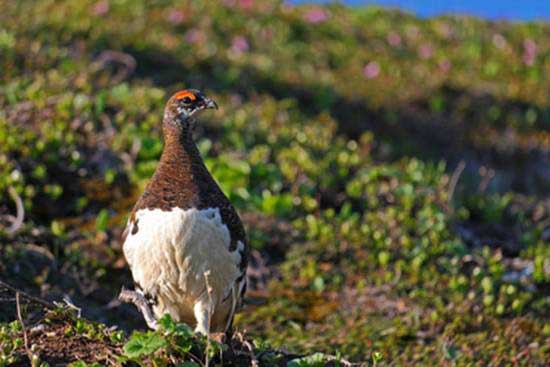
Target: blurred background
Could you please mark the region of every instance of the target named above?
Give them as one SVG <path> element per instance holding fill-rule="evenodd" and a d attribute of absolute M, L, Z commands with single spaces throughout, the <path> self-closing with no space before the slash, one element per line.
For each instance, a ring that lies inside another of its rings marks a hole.
<path fill-rule="evenodd" d="M 195 139 L 211 172 L 242 215 L 254 250 L 251 257 L 249 302 L 235 326 L 260 342 L 298 352 L 340 354 L 353 361 L 371 361 L 374 352 L 388 365 L 544 365 L 550 359 L 550 42 L 549 5 L 542 1 L 451 1 L 350 1 L 345 4 L 271 0 L 173 1 L 114 0 L 58 1 L 0 1 L 0 279 L 43 299 L 56 300 L 68 295 L 87 318 L 127 330 L 145 326 L 136 310 L 115 300 L 121 286 L 132 282 L 122 254 L 120 237 L 129 212 L 154 170 L 162 149 L 160 125 L 164 104 L 172 92 L 185 87 L 197 88 L 216 99 L 221 109 L 202 115 Z M 15 319 L 13 309 L 0 305 L 0 323 Z"/>

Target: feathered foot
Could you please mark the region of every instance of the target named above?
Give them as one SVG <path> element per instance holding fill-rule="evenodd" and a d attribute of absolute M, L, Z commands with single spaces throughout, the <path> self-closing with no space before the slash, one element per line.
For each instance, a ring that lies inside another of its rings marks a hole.
<path fill-rule="evenodd" d="M 157 320 L 153 314 L 149 303 L 145 297 L 142 292 L 128 290 L 123 287 L 118 297 L 122 301 L 128 303 L 132 303 L 139 309 L 143 316 L 149 328 L 156 330 L 158 329 L 158 325 Z"/>

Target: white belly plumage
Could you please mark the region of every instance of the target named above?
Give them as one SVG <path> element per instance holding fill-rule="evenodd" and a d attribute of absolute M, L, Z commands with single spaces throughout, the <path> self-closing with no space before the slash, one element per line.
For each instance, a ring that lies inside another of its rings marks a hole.
<path fill-rule="evenodd" d="M 210 208 L 201 210 L 173 208 L 169 211 L 154 209 L 138 210 L 135 214 L 135 224 L 138 228 L 129 228 L 123 248 L 125 256 L 130 266 L 134 280 L 145 293 L 156 297 L 157 302 L 153 309 L 157 318 L 168 312 L 177 322 L 196 323 L 197 330 L 206 333 L 210 331 L 225 331 L 236 306 L 243 282 L 235 283 L 241 274 L 239 267 L 244 244 L 240 242 L 234 251 L 230 251 L 230 234 L 227 226 L 223 223 L 218 208 Z M 209 274 L 208 281 L 210 292 L 207 291 L 207 280 L 205 274 Z"/>

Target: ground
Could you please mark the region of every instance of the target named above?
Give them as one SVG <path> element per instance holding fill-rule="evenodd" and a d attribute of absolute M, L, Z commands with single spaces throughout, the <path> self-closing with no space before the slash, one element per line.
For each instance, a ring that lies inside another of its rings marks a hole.
<path fill-rule="evenodd" d="M 541 22 L 492 22 L 464 16 L 421 19 L 396 11 L 335 5 L 294 7 L 278 1 L 63 1 L 0 2 L 0 280 L 49 304 L 35 304 L 20 293 L 22 326 L 16 311 L 16 290 L 0 289 L 0 365 L 29 363 L 24 341 L 25 328 L 31 357 L 51 364 L 74 362 L 158 364 L 219 358 L 236 349 L 238 363 L 268 365 L 292 361 L 304 366 L 350 361 L 367 365 L 545 365 L 550 358 L 550 169 L 550 24 Z M 198 88 L 216 100 L 221 109 L 202 115 L 195 136 L 209 169 L 240 212 L 253 245 L 246 305 L 234 324 L 239 336 L 231 349 L 189 334 L 187 329 L 166 319 L 164 332 L 148 333 L 137 310 L 116 300 L 122 286 L 131 287 L 131 276 L 122 255 L 120 238 L 128 214 L 151 175 L 162 150 L 160 123 L 164 103 L 173 91 L 186 87 Z"/>

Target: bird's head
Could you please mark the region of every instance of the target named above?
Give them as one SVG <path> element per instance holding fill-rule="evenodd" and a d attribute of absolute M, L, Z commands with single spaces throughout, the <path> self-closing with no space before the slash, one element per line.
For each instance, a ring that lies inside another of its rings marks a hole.
<path fill-rule="evenodd" d="M 169 114 L 170 119 L 174 119 L 180 122 L 185 122 L 199 112 L 205 109 L 213 108 L 217 109 L 218 107 L 215 101 L 203 95 L 199 90 L 193 89 L 185 89 L 174 94 L 169 100 L 166 108 L 165 115 Z"/>

